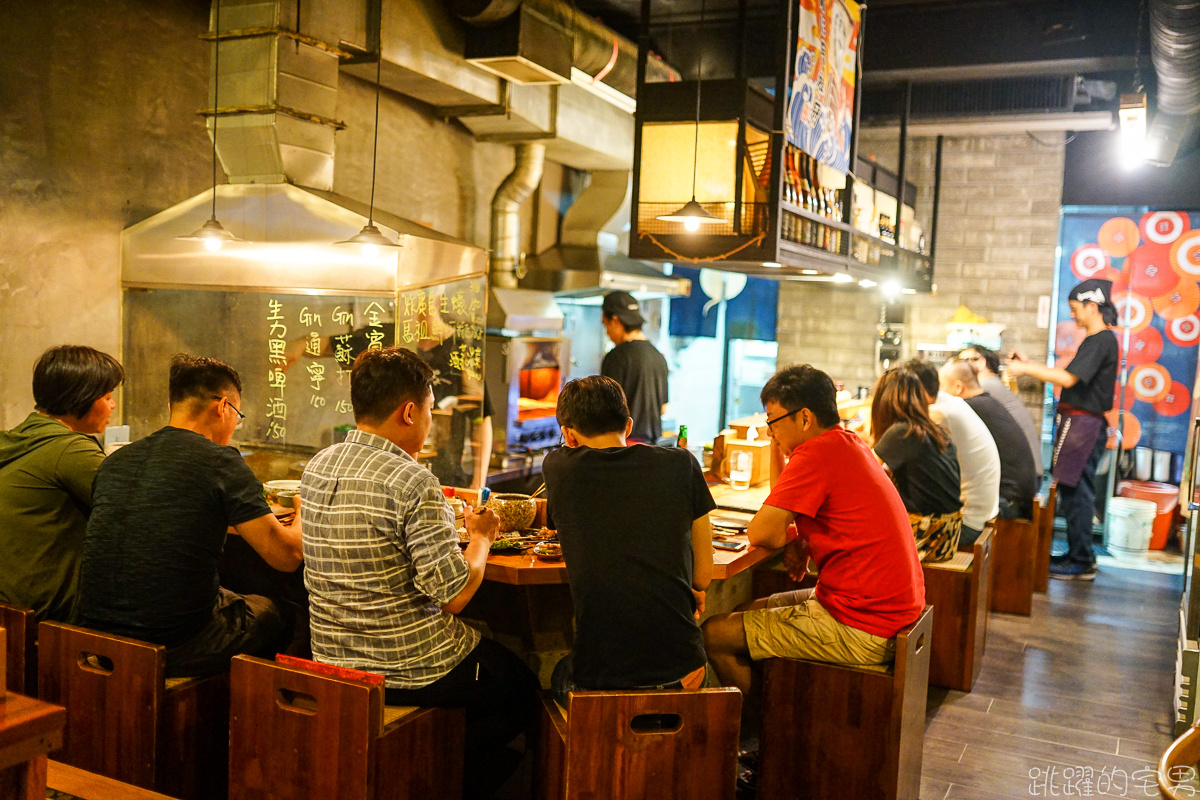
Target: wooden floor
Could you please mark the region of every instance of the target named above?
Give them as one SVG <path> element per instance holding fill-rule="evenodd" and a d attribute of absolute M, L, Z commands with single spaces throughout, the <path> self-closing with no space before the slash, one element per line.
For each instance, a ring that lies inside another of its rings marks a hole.
<path fill-rule="evenodd" d="M 1051 581 L 1048 594 L 1036 595 L 1031 618 L 994 613 L 990 616 L 986 654 L 979 680 L 971 694 L 931 688 L 928 706 L 921 800 L 1028 798 L 1035 797 L 1159 797 L 1151 770 L 1173 737 L 1171 708 L 1179 605 L 1182 588 L 1181 576 L 1102 567 L 1094 583 Z"/>

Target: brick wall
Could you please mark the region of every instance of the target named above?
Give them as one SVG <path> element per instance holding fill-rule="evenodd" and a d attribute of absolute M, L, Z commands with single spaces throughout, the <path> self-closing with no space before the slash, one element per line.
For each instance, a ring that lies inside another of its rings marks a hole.
<path fill-rule="evenodd" d="M 1006 328 L 1002 338 L 1005 349 L 1020 349 L 1038 361 L 1046 356 L 1048 331 L 1036 326 L 1038 297 L 1051 294 L 1058 234 L 1064 151 L 1059 134 L 1040 134 L 1040 143 L 1027 135 L 945 138 L 934 272 L 936 291 L 930 295 L 906 296 L 905 355 L 915 355 L 917 342 L 945 342 L 946 324 L 960 304 Z M 785 282 L 780 294 L 780 364 L 810 361 L 849 385 L 860 383 L 877 369 L 874 359 L 874 329 L 878 314 L 878 293 L 855 288 Z M 923 138 L 909 143 L 908 180 L 918 187 L 918 219 L 931 220 L 936 140 Z M 897 142 L 865 132 L 859 143 L 862 155 L 874 154 L 882 165 L 895 168 Z M 1040 419 L 1041 385 L 1034 381 L 1022 386 L 1024 398 Z"/>

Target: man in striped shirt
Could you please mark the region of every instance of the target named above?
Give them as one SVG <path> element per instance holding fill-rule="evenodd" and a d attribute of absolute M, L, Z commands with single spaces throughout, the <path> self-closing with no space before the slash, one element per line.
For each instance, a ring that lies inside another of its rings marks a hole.
<path fill-rule="evenodd" d="M 415 354 L 402 348 L 363 351 L 351 371 L 351 396 L 357 428 L 344 441 L 320 452 L 307 464 L 301 488 L 305 520 L 303 539 L 314 658 L 321 662 L 384 674 L 387 704 L 465 708 L 467 715 L 465 797 L 488 797 L 517 765 L 505 746 L 532 723 L 538 685 L 535 676 L 517 656 L 456 618 L 482 583 L 488 552 L 499 526 L 491 509 L 467 510 L 464 521 L 471 539 L 464 553 L 458 547 L 453 514 L 435 477 L 415 460 L 432 426 L 432 369 Z"/>

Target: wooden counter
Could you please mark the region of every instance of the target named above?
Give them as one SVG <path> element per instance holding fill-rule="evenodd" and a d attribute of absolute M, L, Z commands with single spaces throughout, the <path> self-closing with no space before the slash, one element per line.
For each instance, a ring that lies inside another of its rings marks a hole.
<path fill-rule="evenodd" d="M 564 561 L 548 562 L 537 559 L 531 552 L 515 555 L 489 555 L 484 579 L 511 585 L 567 584 L 567 571 Z M 738 552 L 714 549 L 713 580 L 726 580 L 769 558 L 775 551 L 765 548 L 750 546 L 745 550 Z M 727 517 L 739 517 L 747 521 L 751 517 L 746 512 L 736 513 L 719 509 L 714 515 Z M 747 541 L 745 536 L 732 537 L 734 541 Z M 738 496 L 747 492 L 737 492 Z"/>

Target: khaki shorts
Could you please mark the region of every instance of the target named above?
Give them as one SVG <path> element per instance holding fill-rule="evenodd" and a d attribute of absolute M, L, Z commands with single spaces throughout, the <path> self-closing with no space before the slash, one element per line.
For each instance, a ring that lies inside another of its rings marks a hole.
<path fill-rule="evenodd" d="M 742 618 L 750 657 L 755 661 L 775 657 L 799 658 L 850 665 L 869 666 L 886 664 L 894 661 L 895 641 L 870 634 L 837 621 L 814 598 L 812 588 L 770 595 L 766 608 L 743 612 Z"/>

